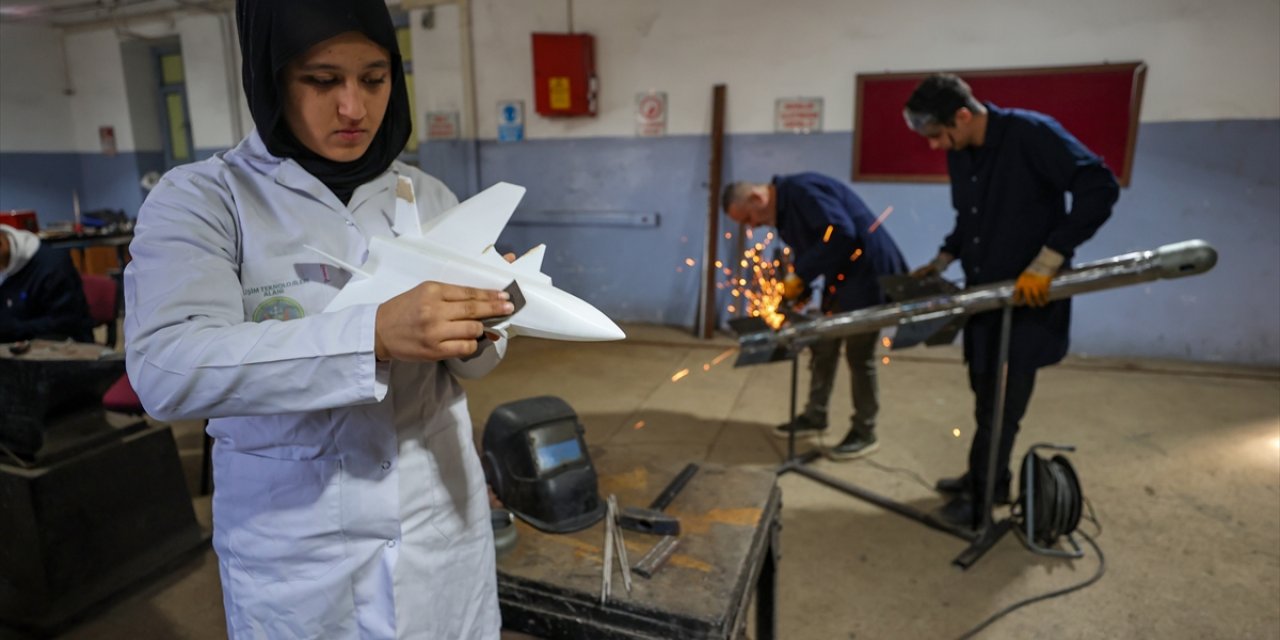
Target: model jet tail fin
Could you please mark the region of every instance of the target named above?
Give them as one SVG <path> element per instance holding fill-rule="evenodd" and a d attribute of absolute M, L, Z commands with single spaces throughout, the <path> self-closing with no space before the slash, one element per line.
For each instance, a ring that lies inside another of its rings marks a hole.
<path fill-rule="evenodd" d="M 405 176 L 399 176 L 397 180 L 396 195 L 395 218 L 392 226 L 398 236 L 420 237 L 422 233 L 420 217 L 413 186 L 411 179 Z"/>
<path fill-rule="evenodd" d="M 529 250 L 512 264 L 513 269 L 518 275 L 548 284 L 552 282 L 551 278 L 541 271 L 546 248 L 545 244 L 539 244 Z"/>
<path fill-rule="evenodd" d="M 463 255 L 480 254 L 494 244 L 526 191 L 524 187 L 503 182 L 499 182 L 447 211 L 439 217 L 429 221 L 421 229 L 421 237 L 449 247 Z"/>

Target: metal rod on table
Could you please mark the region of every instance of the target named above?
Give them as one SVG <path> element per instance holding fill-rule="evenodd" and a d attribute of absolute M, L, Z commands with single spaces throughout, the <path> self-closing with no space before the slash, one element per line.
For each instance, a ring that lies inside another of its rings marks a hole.
<path fill-rule="evenodd" d="M 656 572 L 660 569 L 673 554 L 680 543 L 679 538 L 672 536 L 665 536 L 648 552 L 641 558 L 633 569 L 637 574 L 647 579 L 651 579 Z"/>
<path fill-rule="evenodd" d="M 632 589 L 632 583 L 629 563 L 622 526 L 618 526 L 618 516 L 619 510 L 615 494 L 610 494 L 608 501 L 607 517 L 610 519 L 614 533 L 616 538 L 615 543 L 618 559 L 622 569 L 625 590 L 630 593 Z"/>

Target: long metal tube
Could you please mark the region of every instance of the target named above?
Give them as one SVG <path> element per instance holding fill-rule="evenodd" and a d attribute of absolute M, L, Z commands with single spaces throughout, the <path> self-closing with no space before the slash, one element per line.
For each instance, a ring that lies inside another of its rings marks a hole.
<path fill-rule="evenodd" d="M 775 332 L 767 331 L 745 334 L 739 340 L 743 354 L 781 347 L 797 349 L 818 340 L 869 332 L 885 327 L 971 314 L 999 308 L 1013 297 L 1014 281 L 1006 281 L 970 288 L 958 293 L 872 307 L 795 324 Z M 1187 240 L 1150 250 L 1134 252 L 1083 264 L 1057 275 L 1052 282 L 1049 296 L 1052 301 L 1081 294 L 1161 279 L 1179 278 L 1206 272 L 1217 263 L 1217 251 L 1204 240 Z"/>

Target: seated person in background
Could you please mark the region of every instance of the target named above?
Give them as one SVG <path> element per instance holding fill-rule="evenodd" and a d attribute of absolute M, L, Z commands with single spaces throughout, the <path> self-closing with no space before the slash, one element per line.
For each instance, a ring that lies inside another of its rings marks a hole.
<path fill-rule="evenodd" d="M 40 338 L 59 340 L 71 339 L 81 342 L 93 342 L 92 322 L 79 275 L 66 251 L 43 246 L 37 235 L 0 224 L 0 343 Z"/>

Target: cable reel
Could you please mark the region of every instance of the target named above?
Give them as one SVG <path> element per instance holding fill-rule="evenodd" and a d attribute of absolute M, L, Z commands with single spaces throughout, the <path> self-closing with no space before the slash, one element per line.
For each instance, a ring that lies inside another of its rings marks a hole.
<path fill-rule="evenodd" d="M 1083 497 L 1078 475 L 1066 457 L 1060 453 L 1047 460 L 1036 454 L 1039 449 L 1072 452 L 1076 447 L 1039 443 L 1032 446 L 1024 457 L 1019 485 L 1022 492 L 1015 504 L 1013 516 L 1018 525 L 1015 529 L 1026 546 L 1034 552 L 1057 557 L 1078 558 L 1083 557 L 1083 552 L 1072 535 L 1080 524 L 1083 508 Z M 1062 537 L 1066 537 L 1074 552 L 1055 548 Z"/>

